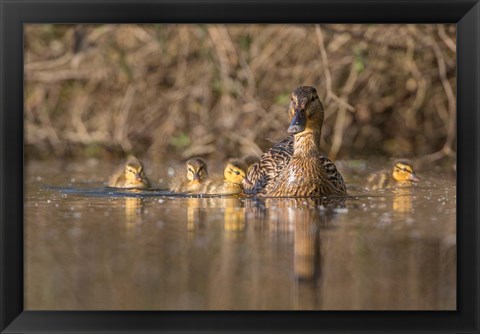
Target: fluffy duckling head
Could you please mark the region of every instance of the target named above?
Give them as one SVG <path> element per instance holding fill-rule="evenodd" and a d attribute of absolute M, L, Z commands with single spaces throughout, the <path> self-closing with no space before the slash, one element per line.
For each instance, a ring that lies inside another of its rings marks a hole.
<path fill-rule="evenodd" d="M 324 119 L 324 110 L 323 105 L 319 98 L 315 88 L 308 86 L 301 86 L 292 91 L 291 100 L 288 111 L 291 122 L 287 131 L 290 134 L 297 134 L 305 131 L 320 130 Z"/>
<path fill-rule="evenodd" d="M 193 181 L 199 182 L 205 180 L 208 176 L 207 166 L 205 161 L 203 159 L 199 158 L 191 158 L 193 159 L 189 159 L 186 163 L 187 172 L 187 176 L 188 180 Z"/>
<path fill-rule="evenodd" d="M 393 167 L 392 174 L 393 179 L 399 182 L 413 181 L 414 182 L 420 181 L 420 180 L 417 176 L 414 171 L 412 162 L 408 160 L 396 160 Z"/>
<path fill-rule="evenodd" d="M 135 183 L 139 183 L 137 182 L 144 183 L 146 179 L 146 178 L 143 165 L 138 159 L 134 157 L 130 157 L 128 161 L 126 162 L 125 167 L 125 178 L 128 182 Z"/>
<path fill-rule="evenodd" d="M 241 160 L 235 159 L 231 159 L 227 161 L 226 166 L 224 170 L 224 177 L 227 182 L 238 184 L 242 184 L 242 183 L 246 176 L 246 172 L 247 168 L 246 164 Z"/>

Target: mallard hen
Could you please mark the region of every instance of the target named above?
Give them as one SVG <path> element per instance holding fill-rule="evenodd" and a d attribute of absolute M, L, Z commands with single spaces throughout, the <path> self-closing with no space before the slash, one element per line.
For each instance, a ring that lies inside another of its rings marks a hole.
<path fill-rule="evenodd" d="M 291 134 L 276 144 L 260 157 L 260 161 L 249 168 L 247 177 L 244 183 L 245 192 L 263 196 L 314 196 L 347 195 L 345 184 L 341 175 L 337 170 L 333 162 L 321 153 L 320 146 L 321 129 L 324 117 L 324 108 L 314 87 L 302 86 L 295 89 L 292 94 L 290 105 L 288 110 L 291 122 L 287 132 Z"/>

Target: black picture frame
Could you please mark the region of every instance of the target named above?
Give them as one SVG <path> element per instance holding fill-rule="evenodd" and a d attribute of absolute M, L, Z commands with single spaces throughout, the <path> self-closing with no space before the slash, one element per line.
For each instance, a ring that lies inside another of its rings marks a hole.
<path fill-rule="evenodd" d="M 116 1 L 0 0 L 1 27 L 0 90 L 1 111 L 0 116 L 0 199 L 1 224 L 0 329 L 2 333 L 55 332 L 297 332 L 445 332 L 479 333 L 479 328 L 479 202 L 479 172 L 480 86 L 480 5 L 478 0 L 400 0 L 378 1 L 361 0 L 293 1 L 269 0 L 255 1 L 200 0 Z M 161 23 L 377 23 L 457 23 L 457 118 L 458 122 L 457 181 L 457 276 L 457 311 L 346 312 L 326 311 L 238 312 L 234 311 L 212 312 L 175 312 L 171 311 L 127 312 L 23 311 L 23 56 L 23 23 Z"/>

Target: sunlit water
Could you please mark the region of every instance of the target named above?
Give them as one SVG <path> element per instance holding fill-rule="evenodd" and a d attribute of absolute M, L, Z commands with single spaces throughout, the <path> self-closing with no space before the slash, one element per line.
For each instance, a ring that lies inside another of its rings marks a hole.
<path fill-rule="evenodd" d="M 446 172 L 419 170 L 422 182 L 416 187 L 367 193 L 362 190 L 362 183 L 368 170 L 362 162 L 359 168 L 345 168 L 343 172 L 352 197 L 343 200 L 301 199 L 260 199 L 231 197 L 190 198 L 174 196 L 160 190 L 136 192 L 120 191 L 104 188 L 104 182 L 116 166 L 94 160 L 78 162 L 29 162 L 25 168 L 25 309 L 66 310 L 292 310 L 339 310 L 456 309 L 456 185 L 454 175 Z M 155 184 L 162 186 L 167 174 L 165 170 L 158 171 L 146 168 Z"/>

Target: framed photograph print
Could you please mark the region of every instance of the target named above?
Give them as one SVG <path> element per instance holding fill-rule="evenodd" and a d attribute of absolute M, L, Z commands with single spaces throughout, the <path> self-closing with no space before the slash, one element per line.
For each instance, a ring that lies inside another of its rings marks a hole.
<path fill-rule="evenodd" d="M 312 332 L 479 333 L 479 246 L 480 4 L 476 0 L 378 1 L 134 1 L 0 0 L 1 22 L 0 94 L 1 276 L 0 329 L 2 333 L 103 332 Z"/>

